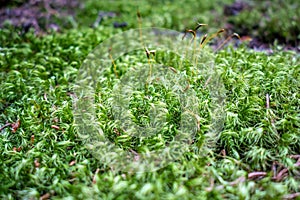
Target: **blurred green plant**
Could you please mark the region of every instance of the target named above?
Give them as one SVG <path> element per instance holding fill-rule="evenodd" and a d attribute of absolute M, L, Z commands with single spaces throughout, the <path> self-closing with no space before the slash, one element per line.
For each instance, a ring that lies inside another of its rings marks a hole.
<path fill-rule="evenodd" d="M 220 27 L 215 25 L 220 22 L 222 11 L 223 10 L 222 5 L 228 4 L 232 2 L 232 0 L 221 1 L 219 0 L 212 1 L 204 0 L 200 2 L 195 0 L 181 1 L 164 0 L 159 2 L 151 0 L 147 1 L 134 2 L 122 1 L 108 1 L 104 2 L 89 0 L 83 4 L 83 9 L 79 13 L 77 17 L 79 24 L 85 26 L 92 25 L 97 18 L 99 11 L 113 12 L 117 15 L 112 18 L 108 17 L 104 17 L 100 25 L 111 25 L 113 21 L 126 22 L 128 24 L 127 28 L 137 28 L 138 26 L 136 18 L 136 11 L 139 10 L 142 15 L 143 21 L 143 26 L 148 27 L 157 27 L 170 28 L 175 30 L 182 31 L 187 27 L 193 27 L 198 22 L 204 22 L 209 24 L 213 27 Z"/>
<path fill-rule="evenodd" d="M 295 46 L 299 45 L 300 37 L 300 2 L 296 0 L 290 0 L 284 1 L 280 0 L 272 1 L 263 1 L 256 0 L 252 1 L 244 1 L 249 3 L 250 8 L 246 9 L 236 15 L 228 17 L 228 22 L 234 25 L 235 31 L 242 35 L 249 35 L 254 37 L 265 43 L 273 44 L 276 40 L 281 43 L 286 43 Z"/>

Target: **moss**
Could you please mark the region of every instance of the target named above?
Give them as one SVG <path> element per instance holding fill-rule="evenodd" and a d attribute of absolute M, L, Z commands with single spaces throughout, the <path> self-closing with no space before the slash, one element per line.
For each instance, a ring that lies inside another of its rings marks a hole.
<path fill-rule="evenodd" d="M 211 103 L 209 94 L 201 77 L 194 73 L 189 62 L 180 62 L 180 58 L 173 55 L 167 64 L 174 67 L 179 73 L 180 63 L 184 65 L 182 73 L 190 82 L 190 87 L 195 89 L 197 97 L 201 100 L 198 106 L 200 111 L 199 120 L 201 129 L 192 142 L 190 151 L 165 167 L 153 172 L 138 174 L 127 172 L 117 172 L 95 158 L 80 138 L 77 128 L 74 124 L 73 107 L 72 100 L 74 96 L 72 85 L 75 83 L 78 71 L 88 53 L 104 40 L 122 31 L 104 23 L 96 28 L 81 27 L 43 36 L 37 36 L 31 31 L 24 35 L 8 28 L 0 30 L 0 128 L 0 197 L 4 199 L 18 199 L 37 198 L 49 196 L 54 199 L 58 199 L 67 197 L 77 199 L 99 198 L 110 199 L 229 199 L 280 199 L 289 194 L 299 192 L 299 162 L 294 154 L 300 154 L 300 126 L 299 122 L 300 98 L 300 68 L 299 55 L 293 52 L 282 52 L 275 49 L 272 55 L 251 51 L 242 45 L 236 49 L 231 46 L 205 59 L 213 61 L 226 90 L 225 119 L 223 128 L 218 134 L 217 143 L 214 151 L 204 157 L 201 153 L 201 148 L 205 142 L 204 136 L 210 126 L 209 115 Z M 115 137 L 116 131 L 112 126 L 113 122 L 106 114 L 112 111 L 108 100 L 113 88 L 117 82 L 112 66 L 106 86 L 98 89 L 103 92 L 96 95 L 99 106 L 98 119 L 107 135 L 126 149 L 130 148 L 143 152 L 143 145 L 160 148 L 164 141 L 172 139 L 172 135 L 176 130 L 180 111 L 177 99 L 158 83 L 148 90 L 138 88 L 130 102 L 130 108 L 137 123 L 147 124 L 150 105 L 164 100 L 168 110 L 168 123 L 162 137 L 154 136 L 143 141 Z M 148 63 L 143 51 L 123 56 L 116 61 L 118 74 L 125 76 L 130 68 Z M 166 14 L 162 19 L 175 18 L 168 26 L 166 22 L 157 23 L 167 27 L 183 28 L 180 20 L 191 15 L 177 16 L 173 14 Z M 160 17 L 161 13 L 155 15 L 150 8 L 151 2 L 140 9 L 147 25 L 155 17 Z M 124 18 L 135 14 L 135 9 L 129 5 L 118 6 Z M 164 63 L 164 52 L 156 54 L 156 62 Z M 168 6 L 175 11 L 180 8 L 169 1 Z M 11 124 L 19 120 L 21 124 L 13 129 Z M 255 176 L 255 171 L 265 171 L 265 175 Z M 152 101 L 144 100 L 146 95 L 152 95 Z M 283 176 L 279 176 L 279 171 L 289 169 Z M 134 18 L 130 18 L 133 28 L 136 23 Z M 96 8 L 90 12 L 96 15 Z M 205 51 L 212 52 L 208 46 Z M 93 16 L 87 16 L 93 22 Z M 86 6 L 93 6 L 90 1 Z M 207 4 L 208 9 L 213 8 Z"/>

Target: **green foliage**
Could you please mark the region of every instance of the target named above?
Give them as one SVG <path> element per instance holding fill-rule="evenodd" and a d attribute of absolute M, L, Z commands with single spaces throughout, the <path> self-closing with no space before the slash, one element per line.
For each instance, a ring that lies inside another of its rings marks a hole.
<path fill-rule="evenodd" d="M 299 58 L 293 53 L 279 53 L 273 56 L 269 57 L 262 53 L 249 53 L 242 49 L 238 51 L 228 52 L 223 52 L 219 54 L 217 60 L 224 69 L 224 83 L 228 91 L 228 95 L 226 128 L 221 134 L 221 143 L 231 155 L 239 159 L 245 159 L 257 170 L 264 170 L 271 165 L 271 160 L 283 160 L 290 154 L 297 154 L 299 151 L 299 96 L 300 83 L 299 74 Z M 267 101 L 265 95 L 270 95 L 270 107 L 266 108 Z"/>
<path fill-rule="evenodd" d="M 291 52 L 279 52 L 275 50 L 272 55 L 250 51 L 241 46 L 237 49 L 229 48 L 217 53 L 214 61 L 227 90 L 226 107 L 226 117 L 223 130 L 220 134 L 216 151 L 204 157 L 192 150 L 175 162 L 155 172 L 138 174 L 116 172 L 93 157 L 79 138 L 76 128 L 73 123 L 72 104 L 72 85 L 75 81 L 78 70 L 88 53 L 100 42 L 121 31 L 108 26 L 105 20 L 102 25 L 96 28 L 81 28 L 68 30 L 61 34 L 55 33 L 41 37 L 35 36 L 32 31 L 25 35 L 21 35 L 13 29 L 0 29 L 0 127 L 20 120 L 20 127 L 14 132 L 9 126 L 0 130 L 0 199 L 37 199 L 48 193 L 54 199 L 68 198 L 73 199 L 93 199 L 97 198 L 110 199 L 280 199 L 291 193 L 300 192 L 299 183 L 300 168 L 295 165 L 296 160 L 289 156 L 300 152 L 300 77 L 300 59 L 298 54 Z M 142 124 L 147 122 L 150 101 L 140 100 L 150 94 L 157 98 L 152 102 L 165 100 L 168 106 L 170 126 L 166 133 L 172 133 L 177 121 L 178 103 L 172 95 L 167 96 L 169 91 L 155 84 L 149 91 L 137 90 L 131 102 L 131 109 L 137 122 Z M 197 96 L 201 101 L 199 108 L 202 112 L 200 117 L 201 127 L 194 145 L 200 145 L 209 126 L 209 115 L 210 101 L 202 79 L 193 74 L 189 63 L 183 63 L 188 79 L 197 92 Z M 188 5 L 176 6 L 167 1 L 168 7 L 161 6 L 161 12 L 155 13 L 150 6 L 151 2 L 139 7 L 145 21 L 145 26 L 152 25 L 151 19 L 162 18 L 153 24 L 159 26 L 183 28 L 181 20 L 186 19 L 191 15 L 162 14 L 163 9 L 169 8 L 176 13 Z M 108 101 L 111 89 L 116 84 L 115 75 L 112 70 L 108 73 L 105 87 L 99 88 L 100 93 L 96 95 L 99 106 L 98 117 L 102 128 L 110 136 L 114 134 L 114 125 L 109 115 L 110 109 Z M 116 61 L 118 74 L 123 75 L 134 65 L 144 64 L 147 60 L 145 55 L 137 52 L 133 55 L 127 55 Z M 130 27 L 136 27 L 135 15 L 136 10 L 127 5 L 116 2 L 116 11 L 120 10 L 124 19 L 132 15 Z M 289 170 L 286 177 L 279 181 L 273 180 L 271 168 L 273 162 L 278 163 Z M 262 169 L 267 172 L 266 176 L 255 179 L 248 178 L 249 173 Z M 90 2 L 85 5 L 90 9 L 90 16 L 81 20 L 93 19 L 97 14 L 98 7 L 93 8 L 94 3 Z M 119 138 L 120 143 L 125 147 L 135 147 L 135 141 Z M 161 142 L 151 137 L 144 145 L 151 145 Z M 166 63 L 179 69 L 176 58 Z M 213 3 L 206 3 L 202 9 L 207 11 L 213 7 Z M 156 59 L 157 63 L 164 63 L 163 56 L 158 53 Z M 138 117 L 140 112 L 145 115 L 145 121 Z M 220 156 L 219 152 L 224 149 L 227 156 Z M 268 109 L 266 95 L 270 95 Z M 173 17 L 172 21 L 168 25 L 168 19 Z M 118 137 L 109 137 L 114 141 Z"/>
<path fill-rule="evenodd" d="M 210 24 L 214 27 L 218 21 L 216 18 L 221 18 L 222 8 L 220 5 L 224 5 L 227 3 L 232 3 L 232 0 L 221 1 L 219 0 L 212 1 L 206 0 L 200 2 L 195 0 L 188 0 L 175 2 L 170 0 L 160 1 L 155 1 L 151 0 L 147 1 L 136 1 L 130 2 L 121 0 L 121 1 L 98 1 L 88 0 L 84 5 L 83 11 L 79 11 L 77 18 L 80 25 L 88 26 L 93 24 L 96 20 L 99 11 L 115 12 L 116 16 L 112 18 L 108 17 L 104 17 L 100 24 L 103 25 L 110 25 L 111 27 L 113 21 L 122 22 L 128 22 L 128 28 L 137 28 L 138 26 L 136 14 L 138 9 L 141 14 L 143 19 L 143 27 L 158 27 L 171 28 L 175 30 L 182 31 L 188 27 L 194 27 L 197 22 L 204 22 Z"/>
<path fill-rule="evenodd" d="M 299 45 L 300 37 L 299 32 L 300 34 L 300 6 L 299 1 L 295 0 L 281 1 L 282 0 L 274 1 L 250 1 L 250 9 L 247 9 L 241 12 L 236 16 L 229 17 L 228 21 L 234 25 L 236 31 L 242 35 L 250 35 L 259 39 L 264 42 L 273 44 L 277 40 L 282 43 L 289 43 L 293 45 Z"/>

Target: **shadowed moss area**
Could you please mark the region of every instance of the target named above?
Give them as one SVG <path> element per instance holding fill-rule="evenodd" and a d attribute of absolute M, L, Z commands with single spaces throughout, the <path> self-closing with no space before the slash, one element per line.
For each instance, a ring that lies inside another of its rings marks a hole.
<path fill-rule="evenodd" d="M 245 9 L 238 13 L 233 16 L 229 16 L 228 22 L 234 25 L 236 31 L 243 35 L 251 35 L 257 38 L 263 42 L 272 44 L 276 42 L 293 45 L 294 46 L 299 46 L 300 36 L 300 13 L 299 9 L 300 5 L 299 1 L 291 0 L 286 1 L 245 1 L 247 5 Z"/>
<path fill-rule="evenodd" d="M 87 1 L 75 19 L 79 26 L 63 30 L 60 34 L 54 32 L 41 36 L 36 36 L 31 28 L 25 35 L 17 28 L 9 26 L 0 30 L 0 187 L 0 197 L 4 199 L 60 199 L 68 197 L 72 199 L 231 199 L 277 199 L 298 197 L 300 180 L 300 113 L 300 55 L 293 51 L 280 51 L 280 46 L 274 46 L 272 54 L 250 50 L 243 44 L 236 48 L 230 45 L 214 54 L 208 45 L 204 50 L 214 55 L 208 58 L 213 60 L 226 89 L 225 114 L 224 126 L 218 135 L 216 149 L 204 157 L 194 149 L 201 148 L 203 136 L 209 128 L 208 113 L 211 105 L 203 88 L 205 82 L 194 78 L 193 71 L 185 71 L 191 88 L 197 88 L 196 95 L 202 100 L 199 106 L 201 117 L 200 130 L 191 146 L 191 150 L 174 162 L 156 172 L 137 174 L 127 172 L 121 173 L 98 161 L 88 150 L 80 138 L 74 123 L 72 100 L 75 98 L 73 88 L 79 68 L 88 54 L 101 42 L 124 30 L 138 26 L 135 5 L 118 1 L 112 4 L 98 3 Z M 160 26 L 182 31 L 187 27 L 194 27 L 197 21 L 217 25 L 202 30 L 212 32 L 218 29 L 221 22 L 214 18 L 214 12 L 218 16 L 222 16 L 223 8 L 220 1 L 205 1 L 201 4 L 167 1 L 159 3 L 148 1 L 139 4 L 138 8 L 142 16 L 142 26 Z M 149 101 L 141 100 L 140 96 L 150 95 L 160 100 L 165 97 L 170 115 L 170 123 L 178 121 L 178 102 L 163 89 L 156 85 L 151 92 L 137 90 L 131 102 L 131 107 L 135 120 L 140 124 L 148 122 Z M 139 51 L 116 60 L 119 75 L 125 74 L 127 69 L 147 63 L 147 56 Z M 110 117 L 98 119 L 111 141 L 116 138 L 116 131 L 111 125 Z M 109 98 L 110 90 L 114 81 L 109 81 L 107 87 L 99 88 L 104 92 L 96 99 L 107 106 L 104 100 Z M 105 16 L 99 24 L 92 27 L 100 10 L 117 13 L 115 17 Z M 177 68 L 177 63 L 181 63 L 185 69 L 190 69 L 189 63 L 181 62 L 179 57 L 175 57 L 166 64 Z M 120 146 L 138 148 L 138 141 L 121 141 Z M 127 26 L 123 28 L 114 28 L 113 22 L 127 22 Z M 100 117 L 112 108 L 103 106 L 99 108 Z M 156 144 L 158 138 L 151 138 L 142 142 L 151 145 Z M 106 76 L 114 80 L 115 76 L 112 65 L 111 73 Z M 170 132 L 166 132 L 166 138 L 177 129 L 175 125 Z M 295 34 L 288 32 L 286 38 L 294 38 Z M 160 57 L 157 53 L 157 62 L 164 62 Z M 291 9 L 298 3 L 290 2 Z M 242 18 L 244 11 L 237 14 Z M 243 29 L 243 24 L 235 27 Z M 234 2 L 228 0 L 228 5 Z"/>
<path fill-rule="evenodd" d="M 281 1 L 282 0 L 270 1 L 268 0 L 263 2 L 254 0 L 234 1 L 230 0 L 222 1 L 209 1 L 205 0 L 201 1 L 182 1 L 178 2 L 172 1 L 143 1 L 138 3 L 134 2 L 114 1 L 100 3 L 90 0 L 84 6 L 84 11 L 78 13 L 78 20 L 79 24 L 91 25 L 96 21 L 99 11 L 103 11 L 115 13 L 115 15 L 108 15 L 104 17 L 100 24 L 113 25 L 114 22 L 126 22 L 128 28 L 138 27 L 137 21 L 135 20 L 136 10 L 140 10 L 144 19 L 142 24 L 147 27 L 149 26 L 171 28 L 179 31 L 183 31 L 187 28 L 195 27 L 195 23 L 206 23 L 211 26 L 210 31 L 216 27 L 226 28 L 230 31 L 236 32 L 243 36 L 249 36 L 257 39 L 262 43 L 273 45 L 275 41 L 284 44 L 288 44 L 295 47 L 299 46 L 300 36 L 300 15 L 299 11 L 300 5 L 299 1 L 295 0 Z M 204 27 L 203 31 L 207 31 L 207 27 Z"/>

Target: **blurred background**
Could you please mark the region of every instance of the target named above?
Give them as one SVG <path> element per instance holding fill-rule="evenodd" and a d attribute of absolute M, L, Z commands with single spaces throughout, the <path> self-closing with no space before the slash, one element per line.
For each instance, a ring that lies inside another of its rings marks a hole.
<path fill-rule="evenodd" d="M 265 49 L 274 44 L 281 44 L 284 49 L 290 49 L 299 51 L 300 31 L 300 0 L 294 0 L 199 0 L 178 1 L 170 0 L 166 0 L 156 1 L 152 0 L 142 1 L 105 1 L 89 0 L 85 1 L 75 0 L 0 0 L 0 28 L 5 28 L 9 27 L 24 34 L 32 29 L 35 33 L 40 34 L 50 33 L 51 31 L 62 32 L 71 29 L 75 29 L 105 27 L 111 27 L 124 30 L 138 27 L 138 21 L 136 15 L 138 9 L 142 16 L 142 27 L 163 27 L 183 31 L 188 28 L 194 28 L 198 23 L 205 23 L 209 25 L 200 30 L 204 32 L 211 32 L 219 30 L 221 28 L 225 28 L 228 34 L 235 32 L 239 34 L 244 41 L 248 41 L 248 47 L 256 49 Z"/>

